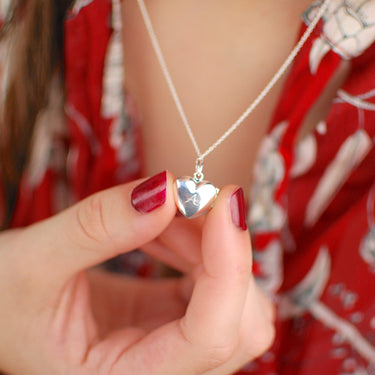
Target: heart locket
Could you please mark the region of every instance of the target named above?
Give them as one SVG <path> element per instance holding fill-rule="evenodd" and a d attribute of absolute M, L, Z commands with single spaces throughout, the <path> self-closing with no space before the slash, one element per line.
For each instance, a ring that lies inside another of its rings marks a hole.
<path fill-rule="evenodd" d="M 191 177 L 180 177 L 175 182 L 175 201 L 180 212 L 186 217 L 190 219 L 205 213 L 212 207 L 219 191 L 214 185 L 207 181 L 198 181 Z"/>

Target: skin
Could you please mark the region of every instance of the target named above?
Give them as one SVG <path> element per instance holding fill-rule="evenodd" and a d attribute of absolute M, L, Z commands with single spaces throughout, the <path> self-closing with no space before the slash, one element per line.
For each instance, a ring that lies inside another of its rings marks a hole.
<path fill-rule="evenodd" d="M 167 201 L 163 206 L 147 214 L 139 214 L 130 203 L 131 190 L 141 181 L 129 183 L 94 195 L 56 216 L 24 229 L 3 232 L 0 237 L 0 290 L 2 306 L 0 313 L 0 363 L 3 370 L 12 375 L 74 374 L 78 375 L 171 374 L 229 374 L 249 360 L 261 354 L 273 340 L 273 311 L 271 305 L 256 287 L 251 272 L 251 250 L 249 233 L 240 229 L 233 224 L 230 213 L 230 197 L 238 187 L 232 185 L 222 189 L 214 207 L 204 220 L 201 241 L 191 240 L 191 248 L 170 253 L 188 273 L 185 278 L 156 281 L 142 281 L 106 274 L 91 267 L 111 257 L 150 242 L 166 230 L 173 232 L 178 230 L 172 187 L 174 176 L 168 175 Z M 189 233 L 183 232 L 184 239 L 191 239 Z"/>
<path fill-rule="evenodd" d="M 272 0 L 258 1 L 238 0 L 234 1 L 214 0 L 203 1 L 195 0 L 167 0 L 149 1 L 145 2 L 167 64 L 184 109 L 202 152 L 221 136 L 239 117 L 265 86 L 295 45 L 301 22 L 301 14 L 312 0 Z M 136 0 L 127 0 L 122 3 L 124 52 L 125 56 L 126 88 L 136 102 L 142 121 L 145 158 L 145 175 L 153 174 L 163 169 L 171 170 L 176 176 L 191 175 L 195 164 L 196 154 L 184 128 L 157 61 L 140 13 Z M 232 135 L 205 159 L 205 177 L 219 187 L 232 183 L 242 186 L 246 192 L 251 185 L 251 173 L 259 144 L 267 129 L 283 84 L 283 78 L 272 90 L 259 106 Z"/>

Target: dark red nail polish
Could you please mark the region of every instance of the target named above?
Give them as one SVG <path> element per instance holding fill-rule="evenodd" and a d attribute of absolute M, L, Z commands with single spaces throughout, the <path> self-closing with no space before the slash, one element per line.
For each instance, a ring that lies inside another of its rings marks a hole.
<path fill-rule="evenodd" d="M 245 207 L 245 203 L 243 190 L 242 188 L 238 188 L 232 195 L 230 201 L 230 207 L 232 220 L 235 225 L 243 230 L 247 230 L 246 216 Z"/>
<path fill-rule="evenodd" d="M 152 211 L 161 206 L 165 203 L 166 199 L 167 173 L 165 171 L 150 178 L 133 189 L 131 196 L 131 202 L 134 208 L 139 212 L 143 213 L 147 213 Z"/>

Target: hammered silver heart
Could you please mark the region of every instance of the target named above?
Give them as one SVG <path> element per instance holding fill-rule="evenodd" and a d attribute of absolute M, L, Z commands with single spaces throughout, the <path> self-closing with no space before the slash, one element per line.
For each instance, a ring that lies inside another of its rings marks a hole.
<path fill-rule="evenodd" d="M 175 200 L 178 208 L 181 213 L 188 218 L 194 218 L 208 211 L 212 206 L 217 196 L 218 190 L 214 185 L 207 181 L 203 181 L 197 182 L 194 178 L 188 177 L 180 177 L 175 182 Z"/>

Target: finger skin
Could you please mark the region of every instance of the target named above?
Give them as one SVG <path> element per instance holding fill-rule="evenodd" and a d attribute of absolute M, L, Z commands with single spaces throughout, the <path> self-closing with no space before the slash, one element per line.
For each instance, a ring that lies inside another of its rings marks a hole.
<path fill-rule="evenodd" d="M 190 274 L 192 270 L 197 264 L 201 263 L 201 238 L 203 221 L 202 223 L 203 216 L 197 219 L 190 220 L 183 217 L 179 217 L 174 219 L 162 234 L 155 240 L 141 247 L 141 250 L 183 273 Z"/>
<path fill-rule="evenodd" d="M 190 273 L 191 265 L 184 261 L 179 255 L 175 253 L 174 249 L 172 250 L 168 247 L 164 245 L 160 240 L 154 240 L 142 246 L 140 250 L 146 253 L 172 268 L 186 274 Z"/>
<path fill-rule="evenodd" d="M 237 342 L 241 317 L 246 300 L 251 272 L 252 258 L 249 232 L 241 230 L 233 224 L 229 208 L 231 196 L 237 188 L 229 185 L 221 191 L 219 200 L 208 216 L 203 229 L 202 240 L 202 247 L 203 267 L 202 272 L 198 279 L 183 325 L 190 341 L 197 342 L 202 339 L 204 333 L 205 340 L 209 339 L 219 348 L 230 351 L 232 346 Z"/>
<path fill-rule="evenodd" d="M 212 371 L 208 371 L 205 375 L 225 375 L 232 374 L 251 361 L 254 357 L 258 357 L 264 353 L 271 346 L 275 336 L 274 317 L 274 308 L 271 302 L 261 291 L 257 286 L 253 277 L 250 280 L 247 300 L 241 321 L 240 336 L 235 353 L 231 359 Z"/>
<path fill-rule="evenodd" d="M 129 350 L 124 353 L 112 367 L 112 375 L 124 374 L 125 368 L 131 374 L 145 375 L 200 374 L 225 362 L 231 356 L 239 337 L 239 328 L 248 290 L 248 286 L 251 275 L 251 251 L 249 233 L 240 229 L 233 224 L 230 212 L 230 198 L 237 187 L 230 186 L 222 189 L 216 201 L 215 206 L 207 216 L 203 230 L 202 248 L 203 266 L 197 279 L 195 288 L 185 316 L 181 319 L 164 326 L 141 340 Z"/>
<path fill-rule="evenodd" d="M 187 265 L 192 266 L 201 263 L 201 239 L 203 222 L 202 221 L 203 217 L 199 217 L 193 220 L 190 220 L 183 217 L 181 218 L 176 218 L 161 235 L 160 238 L 163 244 L 174 251 Z"/>
<path fill-rule="evenodd" d="M 175 215 L 176 209 L 173 197 L 173 176 L 167 172 L 166 201 L 162 206 L 149 213 L 141 213 L 135 210 L 131 203 L 131 191 L 144 180 L 140 180 L 112 188 L 89 197 L 58 215 L 28 228 L 23 231 L 19 242 L 23 244 L 20 248 L 24 262 L 28 262 L 33 265 L 35 272 L 43 272 L 46 278 L 66 280 L 82 270 L 91 267 L 119 254 L 130 251 L 153 239 L 166 228 Z M 16 252 L 14 258 L 20 257 Z M 24 244 L 29 244 L 26 248 Z"/>

